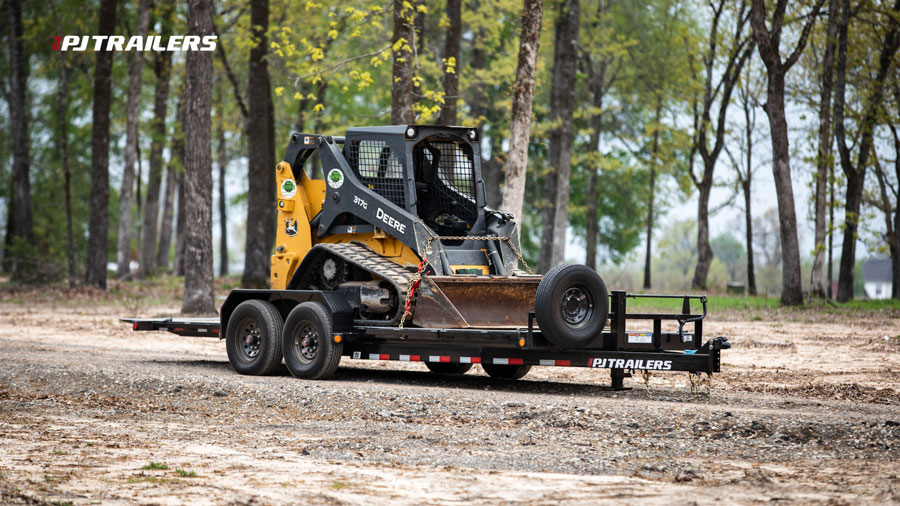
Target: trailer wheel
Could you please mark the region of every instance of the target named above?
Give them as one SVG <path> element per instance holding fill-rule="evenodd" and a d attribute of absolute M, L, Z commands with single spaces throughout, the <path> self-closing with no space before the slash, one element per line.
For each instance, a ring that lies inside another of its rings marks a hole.
<path fill-rule="evenodd" d="M 482 367 L 487 374 L 493 378 L 514 380 L 519 379 L 528 374 L 532 366 L 530 365 L 506 365 L 500 364 L 482 363 Z"/>
<path fill-rule="evenodd" d="M 609 302 L 607 289 L 602 279 L 596 271 L 583 265 L 570 264 L 556 266 L 544 276 L 538 286 L 535 299 L 535 314 L 539 325 L 545 337 L 552 343 L 558 346 L 568 348 L 582 348 L 590 345 L 600 338 L 608 315 Z"/>
<path fill-rule="evenodd" d="M 226 334 L 226 347 L 230 364 L 237 373 L 248 375 L 267 375 L 273 373 L 280 365 L 282 360 L 281 339 L 283 324 L 282 316 L 276 308 L 268 301 L 254 299 L 245 301 L 238 305 L 228 319 Z"/>
<path fill-rule="evenodd" d="M 464 374 L 470 370 L 473 364 L 440 362 L 425 362 L 426 367 L 432 372 L 438 374 Z"/>
<path fill-rule="evenodd" d="M 333 376 L 339 364 L 342 353 L 342 343 L 334 342 L 330 312 L 322 303 L 309 301 L 299 304 L 291 312 L 285 322 L 282 345 L 286 366 L 293 376 L 306 379 L 325 379 Z"/>

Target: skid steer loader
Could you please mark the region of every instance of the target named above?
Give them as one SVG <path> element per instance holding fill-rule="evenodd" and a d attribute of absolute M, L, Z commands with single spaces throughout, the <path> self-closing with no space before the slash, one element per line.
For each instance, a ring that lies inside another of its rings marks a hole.
<path fill-rule="evenodd" d="M 711 373 L 719 369 L 719 350 L 729 347 L 726 338 L 702 341 L 702 321 L 706 314 L 706 296 L 652 296 L 683 299 L 681 314 L 627 314 L 626 299 L 645 296 L 608 291 L 598 272 L 581 265 L 560 265 L 542 276 L 531 273 L 520 254 L 517 225 L 512 216 L 487 206 L 482 175 L 479 131 L 464 127 L 406 125 L 350 128 L 343 137 L 298 133 L 291 135 L 284 160 L 276 166 L 278 225 L 275 253 L 271 258 L 271 290 L 233 290 L 223 304 L 219 320 L 129 319 L 135 330 L 166 330 L 184 335 L 219 335 L 224 328 L 229 361 L 238 373 L 270 374 L 284 362 L 294 376 L 317 379 L 332 376 L 342 355 L 364 359 L 422 361 L 435 373 L 462 373 L 477 363 L 490 375 L 505 378 L 521 378 L 533 365 L 578 366 L 611 369 L 613 386 L 621 389 L 625 370 L 682 370 Z M 625 328 L 627 319 L 653 320 L 653 331 L 631 332 Z M 700 299 L 703 314 L 691 314 L 690 300 Z M 662 330 L 665 319 L 678 322 L 678 332 Z"/>

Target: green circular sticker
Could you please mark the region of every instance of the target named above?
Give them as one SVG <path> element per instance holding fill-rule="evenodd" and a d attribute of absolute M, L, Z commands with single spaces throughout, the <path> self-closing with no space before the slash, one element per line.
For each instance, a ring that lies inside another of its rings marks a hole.
<path fill-rule="evenodd" d="M 287 199 L 292 198 L 296 194 L 297 190 L 297 185 L 293 179 L 285 179 L 282 183 L 280 189 L 282 196 Z"/>
<path fill-rule="evenodd" d="M 331 188 L 336 189 L 341 187 L 344 181 L 344 176 L 342 172 L 338 169 L 332 169 L 327 176 L 327 180 L 328 184 Z"/>

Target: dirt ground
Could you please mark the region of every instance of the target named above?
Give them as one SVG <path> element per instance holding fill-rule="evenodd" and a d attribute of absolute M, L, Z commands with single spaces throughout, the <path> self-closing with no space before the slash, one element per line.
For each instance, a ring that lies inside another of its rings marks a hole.
<path fill-rule="evenodd" d="M 893 312 L 834 312 L 807 310 L 711 315 L 705 327 L 708 336 L 728 335 L 732 342 L 708 395 L 691 393 L 687 373 L 663 373 L 626 380 L 632 391 L 606 391 L 607 372 L 576 368 L 536 368 L 522 381 L 501 381 L 489 379 L 478 367 L 458 378 L 429 374 L 423 365 L 343 360 L 335 380 L 314 382 L 294 379 L 285 371 L 273 377 L 245 377 L 231 372 L 222 341 L 206 338 L 187 338 L 161 333 L 136 333 L 116 318 L 176 313 L 177 307 L 148 307 L 140 301 L 85 292 L 61 292 L 53 297 L 27 292 L 0 296 L 0 504 L 405 504 L 766 503 L 900 503 L 900 314 Z"/>

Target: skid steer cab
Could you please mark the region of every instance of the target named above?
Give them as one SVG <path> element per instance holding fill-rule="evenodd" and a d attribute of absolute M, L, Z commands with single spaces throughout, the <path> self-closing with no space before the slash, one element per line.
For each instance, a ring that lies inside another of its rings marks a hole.
<path fill-rule="evenodd" d="M 477 363 L 491 376 L 510 379 L 522 378 L 532 366 L 578 366 L 610 370 L 614 388 L 620 388 L 628 370 L 718 372 L 720 350 L 730 347 L 726 337 L 703 341 L 702 322 L 708 309 L 706 296 L 610 293 L 597 272 L 583 265 L 559 265 L 543 275 L 532 274 L 521 255 L 517 227 L 512 216 L 487 206 L 481 168 L 480 135 L 476 128 L 408 125 L 350 128 L 343 137 L 295 132 L 290 138 L 284 160 L 276 165 L 277 240 L 271 262 L 271 290 L 232 290 L 216 319 L 127 319 L 135 330 L 165 330 L 183 335 L 210 335 L 224 338 L 231 367 L 241 374 L 273 374 L 283 362 L 294 376 L 319 380 L 333 375 L 343 355 L 355 359 L 421 361 L 433 372 L 461 374 Z M 639 297 L 681 298 L 681 312 L 661 314 L 627 313 L 627 300 Z M 652 328 L 629 329 L 631 322 L 652 322 Z M 703 306 L 700 314 L 691 312 L 691 299 Z"/>

